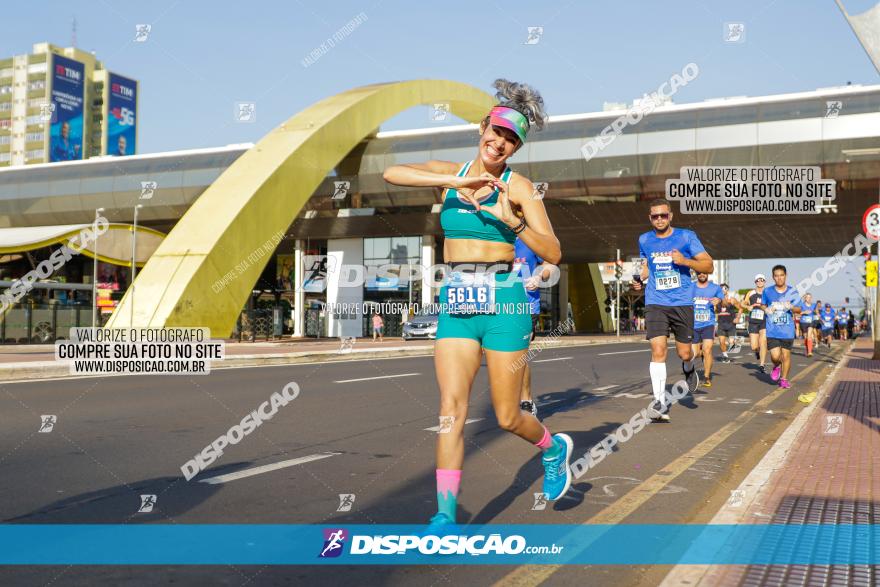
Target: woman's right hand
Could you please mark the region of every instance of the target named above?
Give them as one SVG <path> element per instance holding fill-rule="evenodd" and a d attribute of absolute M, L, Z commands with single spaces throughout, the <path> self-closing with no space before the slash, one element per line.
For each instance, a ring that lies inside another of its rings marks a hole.
<path fill-rule="evenodd" d="M 458 194 L 472 205 L 479 211 L 481 209 L 480 204 L 474 194 L 483 187 L 490 186 L 494 187 L 495 177 L 485 172 L 478 176 L 474 176 L 456 177 L 454 182 L 455 188 Z"/>
<path fill-rule="evenodd" d="M 455 180 L 456 188 L 468 188 L 475 191 L 485 186 L 490 186 L 498 179 L 487 172 L 484 172 L 477 176 L 472 176 L 456 177 Z"/>

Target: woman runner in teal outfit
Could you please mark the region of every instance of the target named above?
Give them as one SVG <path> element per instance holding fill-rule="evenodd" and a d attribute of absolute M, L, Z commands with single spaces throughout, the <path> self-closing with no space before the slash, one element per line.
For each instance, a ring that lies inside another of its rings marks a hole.
<path fill-rule="evenodd" d="M 549 500 L 559 499 L 570 487 L 569 461 L 572 449 L 571 439 L 565 434 L 552 435 L 535 417 L 520 410 L 519 401 L 523 375 L 522 362 L 529 344 L 531 328 L 529 304 L 520 276 L 511 270 L 517 235 L 538 255 L 553 264 L 559 264 L 561 250 L 541 199 L 533 198 L 534 186 L 529 180 L 507 168 L 507 160 L 521 147 L 532 124 L 540 130 L 546 121 L 542 97 L 530 86 L 499 79 L 494 84 L 499 103 L 480 123 L 477 158 L 464 164 L 442 161 L 390 166 L 384 173 L 385 180 L 396 185 L 445 188 L 441 220 L 445 238 L 444 261 L 452 269 L 440 294 L 441 309 L 435 348 L 435 368 L 440 391 L 440 431 L 436 445 L 438 513 L 431 519 L 431 533 L 447 532 L 454 523 L 464 456 L 463 432 L 472 384 L 485 350 L 493 406 L 499 426 L 538 446 L 544 452 L 542 460 L 545 470 L 543 490 Z"/>

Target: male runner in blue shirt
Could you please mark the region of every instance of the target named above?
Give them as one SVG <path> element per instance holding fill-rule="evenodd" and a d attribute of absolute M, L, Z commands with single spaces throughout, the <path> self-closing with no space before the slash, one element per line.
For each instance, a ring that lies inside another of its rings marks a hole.
<path fill-rule="evenodd" d="M 791 388 L 788 379 L 791 362 L 791 350 L 795 336 L 795 315 L 800 315 L 802 302 L 794 287 L 786 285 L 787 269 L 782 265 L 775 265 L 772 271 L 772 277 L 775 283 L 775 287 L 765 288 L 762 294 L 761 305 L 766 315 L 766 327 L 767 347 L 774 365 L 770 378 L 775 382 L 779 381 L 779 387 L 785 389 Z"/>
<path fill-rule="evenodd" d="M 515 242 L 514 251 L 515 256 L 513 269 L 514 273 L 518 272 L 524 280 L 524 284 L 529 301 L 532 324 L 532 328 L 530 341 L 534 341 L 540 310 L 540 284 L 550 277 L 555 266 L 547 263 L 530 249 L 521 239 L 517 238 Z M 520 406 L 522 410 L 528 412 L 537 418 L 537 405 L 531 394 L 531 381 L 529 365 L 527 361 L 524 366 L 523 381 Z M 536 270 L 540 264 L 540 271 Z"/>
<path fill-rule="evenodd" d="M 830 348 L 834 330 L 834 324 L 837 318 L 835 312 L 829 303 L 826 303 L 823 310 L 820 312 L 821 328 L 821 337 L 829 348 Z"/>
<path fill-rule="evenodd" d="M 704 369 L 703 385 L 711 388 L 711 371 L 713 359 L 712 352 L 715 334 L 715 306 L 721 302 L 725 295 L 721 288 L 718 284 L 709 282 L 708 273 L 697 273 L 697 282 L 693 287 L 694 321 L 695 338 L 693 346 L 695 356 L 702 358 Z"/>
<path fill-rule="evenodd" d="M 814 314 L 818 306 L 812 302 L 812 297 L 810 293 L 806 293 L 803 298 L 803 301 L 800 307 L 801 311 L 798 324 L 805 341 L 806 354 L 807 358 L 812 356 L 814 334 L 813 329 Z"/>
<path fill-rule="evenodd" d="M 671 227 L 673 215 L 670 203 L 664 199 L 656 199 L 649 204 L 649 217 L 653 230 L 639 236 L 640 257 L 645 259 L 639 274 L 634 278 L 633 289 L 639 292 L 645 283 L 645 307 L 647 338 L 650 342 L 652 355 L 649 369 L 655 401 L 652 407 L 654 420 L 668 421 L 669 406 L 665 395 L 666 375 L 667 340 L 670 330 L 675 335 L 677 353 L 682 361 L 682 367 L 690 393 L 694 392 L 700 383 L 693 361 L 694 324 L 693 285 L 690 275 L 692 269 L 697 272 L 712 273 L 715 265 L 694 231 Z"/>

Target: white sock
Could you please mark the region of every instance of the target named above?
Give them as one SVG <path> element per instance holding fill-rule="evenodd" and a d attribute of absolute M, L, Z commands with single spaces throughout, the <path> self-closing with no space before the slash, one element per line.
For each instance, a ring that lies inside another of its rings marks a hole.
<path fill-rule="evenodd" d="M 666 383 L 667 371 L 665 362 L 651 362 L 649 365 L 649 370 L 651 378 L 653 394 L 656 400 L 662 402 L 664 400 Z"/>

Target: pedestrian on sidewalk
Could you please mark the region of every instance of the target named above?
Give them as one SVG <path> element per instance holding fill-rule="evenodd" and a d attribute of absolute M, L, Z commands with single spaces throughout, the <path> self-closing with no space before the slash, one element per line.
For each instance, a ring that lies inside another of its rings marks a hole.
<path fill-rule="evenodd" d="M 372 317 L 373 331 L 373 341 L 375 342 L 378 335 L 379 342 L 383 342 L 383 334 L 384 322 L 381 316 L 378 312 L 374 312 Z"/>

